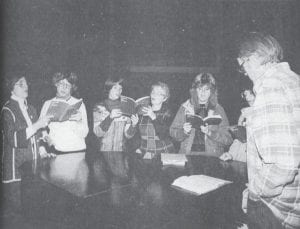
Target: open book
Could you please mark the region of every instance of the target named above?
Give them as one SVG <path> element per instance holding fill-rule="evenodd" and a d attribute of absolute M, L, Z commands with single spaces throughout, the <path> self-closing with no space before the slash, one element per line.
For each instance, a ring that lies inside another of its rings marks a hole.
<path fill-rule="evenodd" d="M 80 107 L 82 103 L 82 99 L 76 103 L 72 105 L 62 101 L 53 101 L 51 102 L 46 114 L 48 116 L 52 116 L 51 121 L 56 121 L 61 122 L 69 120 L 70 117 L 77 112 Z"/>
<path fill-rule="evenodd" d="M 161 160 L 163 164 L 164 165 L 183 166 L 185 166 L 185 164 L 187 161 L 186 155 L 184 154 L 176 154 L 162 153 L 161 156 Z"/>
<path fill-rule="evenodd" d="M 229 130 L 233 138 L 233 139 L 237 139 L 243 143 L 245 143 L 247 141 L 246 128 L 243 126 L 234 126 L 235 127 L 231 127 Z"/>
<path fill-rule="evenodd" d="M 172 187 L 189 192 L 196 195 L 201 195 L 210 192 L 219 188 L 227 184 L 229 184 L 233 182 L 229 181 L 204 175 L 192 175 L 190 176 L 182 176 L 178 178 L 172 183 Z"/>
<path fill-rule="evenodd" d="M 146 96 L 135 100 L 129 97 L 123 96 L 121 98 L 121 103 L 119 109 L 121 109 L 122 114 L 129 117 L 134 114 L 139 113 L 140 107 L 145 106 L 147 106 L 150 102 L 150 96 Z"/>
<path fill-rule="evenodd" d="M 199 130 L 200 126 L 207 124 L 210 125 L 217 125 L 221 123 L 222 119 L 223 118 L 219 115 L 211 115 L 204 118 L 200 117 L 202 116 L 191 114 L 187 114 L 186 117 L 186 122 L 192 123 L 191 124 L 193 128 L 198 128 Z"/>

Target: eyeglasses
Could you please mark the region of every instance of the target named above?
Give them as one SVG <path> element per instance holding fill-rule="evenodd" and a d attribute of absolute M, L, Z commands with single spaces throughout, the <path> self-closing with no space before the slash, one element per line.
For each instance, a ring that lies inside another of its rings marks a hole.
<path fill-rule="evenodd" d="M 57 84 L 58 87 L 70 89 L 72 86 L 73 85 L 69 84 L 66 83 L 61 82 Z"/>
<path fill-rule="evenodd" d="M 20 88 L 28 87 L 28 83 L 24 82 L 19 82 L 21 83 L 16 83 L 15 86 L 17 86 L 22 87 Z"/>

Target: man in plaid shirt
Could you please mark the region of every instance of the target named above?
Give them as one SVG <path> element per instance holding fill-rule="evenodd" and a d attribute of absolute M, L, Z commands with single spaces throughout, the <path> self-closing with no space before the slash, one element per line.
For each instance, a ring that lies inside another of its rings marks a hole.
<path fill-rule="evenodd" d="M 284 62 L 280 62 L 283 57 L 281 45 L 271 36 L 258 33 L 251 33 L 240 43 L 238 61 L 241 68 L 248 77 L 253 81 L 256 98 L 251 111 L 247 117 L 247 159 L 249 186 L 248 209 L 249 222 L 248 224 L 249 228 L 261 229 L 270 228 L 300 228 L 300 174 L 299 170 L 300 164 L 300 79 L 298 75 L 291 70 L 288 63 Z"/>

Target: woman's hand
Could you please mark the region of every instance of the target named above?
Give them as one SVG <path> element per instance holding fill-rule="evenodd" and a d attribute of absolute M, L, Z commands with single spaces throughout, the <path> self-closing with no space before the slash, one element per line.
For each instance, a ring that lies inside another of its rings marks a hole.
<path fill-rule="evenodd" d="M 149 117 L 153 120 L 156 119 L 156 115 L 153 111 L 151 107 L 150 106 L 148 107 L 143 107 L 142 110 L 144 116 L 148 116 Z"/>
<path fill-rule="evenodd" d="M 135 127 L 137 124 L 139 120 L 137 113 L 136 115 L 132 115 L 131 118 L 132 127 Z"/>
<path fill-rule="evenodd" d="M 56 154 L 51 153 L 47 153 L 47 152 L 44 146 L 40 146 L 39 148 L 39 152 L 40 156 L 42 159 L 45 158 L 52 158 L 56 157 Z"/>
<path fill-rule="evenodd" d="M 81 121 L 82 119 L 81 111 L 80 113 L 79 111 L 74 114 L 70 116 L 69 121 Z"/>
<path fill-rule="evenodd" d="M 110 118 L 113 119 L 118 118 L 122 116 L 122 113 L 120 109 L 112 109 L 112 110 L 110 114 Z"/>
<path fill-rule="evenodd" d="M 185 134 L 189 134 L 191 132 L 192 126 L 190 123 L 187 122 L 183 124 L 183 129 Z"/>
<path fill-rule="evenodd" d="M 209 136 L 210 134 L 209 126 L 207 124 L 204 126 L 205 125 L 200 126 L 201 131 L 205 134 Z"/>
<path fill-rule="evenodd" d="M 224 161 L 228 161 L 233 159 L 232 155 L 227 152 L 225 153 L 223 153 L 219 158 Z"/>

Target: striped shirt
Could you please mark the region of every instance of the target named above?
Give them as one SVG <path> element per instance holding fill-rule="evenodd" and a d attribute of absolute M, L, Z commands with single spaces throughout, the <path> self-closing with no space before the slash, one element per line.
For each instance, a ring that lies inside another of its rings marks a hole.
<path fill-rule="evenodd" d="M 249 198 L 253 200 L 261 200 L 268 206 L 276 217 L 281 221 L 284 228 L 300 228 L 300 175 L 299 171 L 300 161 L 300 79 L 298 75 L 291 71 L 288 63 L 280 63 L 271 67 L 260 77 L 254 83 L 254 90 L 256 94 L 256 98 L 249 116 L 247 116 L 247 160 L 249 184 Z"/>

